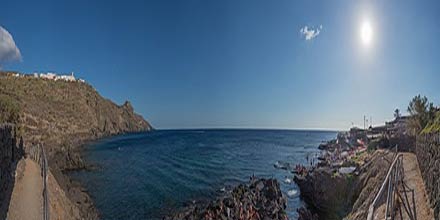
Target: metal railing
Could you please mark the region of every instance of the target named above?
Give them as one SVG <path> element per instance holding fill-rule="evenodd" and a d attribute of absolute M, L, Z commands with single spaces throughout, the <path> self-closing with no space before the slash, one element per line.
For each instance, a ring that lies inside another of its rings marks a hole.
<path fill-rule="evenodd" d="M 414 196 L 414 190 L 409 188 L 404 181 L 403 154 L 396 154 L 392 163 L 382 184 L 380 189 L 372 203 L 369 207 L 368 213 L 367 220 L 371 220 L 375 219 L 375 213 L 377 206 L 381 205 L 384 200 L 384 195 L 386 195 L 385 210 L 385 215 L 383 219 L 388 220 L 393 220 L 400 216 L 400 219 L 403 219 L 402 207 L 404 208 L 405 212 L 409 219 L 413 220 L 417 220 L 415 207 Z M 408 197 L 408 192 L 412 192 L 412 206 Z"/>
<path fill-rule="evenodd" d="M 42 215 L 43 220 L 48 220 L 50 219 L 49 210 L 49 199 L 47 186 L 48 172 L 48 164 L 46 155 L 44 147 L 40 144 L 31 147 L 27 153 L 28 153 L 29 157 L 37 163 L 38 163 L 41 169 L 41 174 L 43 181 L 43 217 Z"/>

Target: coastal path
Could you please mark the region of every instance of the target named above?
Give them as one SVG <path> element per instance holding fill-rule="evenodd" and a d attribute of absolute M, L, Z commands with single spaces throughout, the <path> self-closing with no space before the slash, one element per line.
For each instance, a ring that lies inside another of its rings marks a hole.
<path fill-rule="evenodd" d="M 410 153 L 399 153 L 395 160 L 398 163 L 393 163 L 392 166 L 396 164 L 403 170 L 403 183 L 398 183 L 400 186 L 393 191 L 391 206 L 395 209 L 387 212 L 394 212 L 392 218 L 388 217 L 387 219 L 391 219 L 420 220 L 434 220 L 434 216 L 433 211 L 430 207 L 426 191 L 417 160 L 416 154 Z M 382 193 L 379 192 L 376 200 L 383 203 L 375 207 L 374 201 L 370 209 L 371 215 L 368 220 L 384 220 L 387 207 L 386 197 L 387 191 L 381 189 Z M 395 178 L 398 179 L 399 175 L 393 177 L 392 167 L 390 167 L 391 178 Z M 383 186 L 384 189 L 389 187 L 388 186 L 385 180 Z M 402 200 L 397 199 L 401 196 Z M 410 213 L 415 216 L 409 216 Z M 397 157 L 401 156 L 401 158 Z"/>
<path fill-rule="evenodd" d="M 49 199 L 47 186 L 48 174 L 48 165 L 44 147 L 40 144 L 27 148 L 26 154 L 27 156 L 19 160 L 15 174 L 15 180 L 7 215 L 7 219 L 12 220 L 19 220 L 24 219 L 29 220 L 38 219 L 49 220 Z"/>
<path fill-rule="evenodd" d="M 410 206 L 416 211 L 416 220 L 429 220 L 434 219 L 433 211 L 430 207 L 428 197 L 426 192 L 425 187 L 418 164 L 416 155 L 412 153 L 403 153 L 404 180 L 406 184 L 407 184 L 409 188 L 414 189 L 414 200 L 415 208 Z M 410 219 L 406 212 L 402 212 L 403 219 Z M 400 219 L 400 212 L 397 218 Z"/>
<path fill-rule="evenodd" d="M 15 179 L 15 183 L 10 202 L 7 217 L 8 220 L 20 220 L 24 219 L 31 220 L 41 220 L 43 213 L 43 181 L 40 166 L 35 162 L 29 158 L 23 158 L 18 162 L 17 169 Z"/>

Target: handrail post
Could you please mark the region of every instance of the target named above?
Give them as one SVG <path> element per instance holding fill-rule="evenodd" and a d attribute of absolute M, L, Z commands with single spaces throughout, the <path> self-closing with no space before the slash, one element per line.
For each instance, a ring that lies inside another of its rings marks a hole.
<path fill-rule="evenodd" d="M 48 179 L 47 172 L 48 168 L 47 159 L 44 147 L 41 145 L 42 158 L 43 176 L 43 210 L 43 219 L 45 220 L 49 220 L 49 207 L 48 209 L 49 203 L 48 199 L 47 180 Z"/>
<path fill-rule="evenodd" d="M 49 199 L 47 186 L 48 176 L 48 165 L 47 158 L 44 147 L 40 142 L 39 144 L 33 145 L 30 146 L 26 148 L 26 153 L 28 158 L 32 160 L 40 166 L 40 171 L 42 178 L 42 183 L 43 187 L 42 192 L 43 202 L 42 219 L 44 220 L 48 220 L 50 219 L 49 210 Z"/>
<path fill-rule="evenodd" d="M 391 211 L 392 213 L 393 206 L 393 202 L 391 197 L 393 197 L 394 199 L 393 193 L 395 189 L 394 188 L 394 182 L 393 180 L 398 177 L 396 171 L 396 166 L 399 166 L 400 161 L 401 160 L 403 155 L 398 153 L 397 150 L 397 145 L 396 147 L 396 153 L 383 182 L 380 188 L 373 201 L 370 205 L 368 211 L 367 220 L 372 220 L 374 219 L 374 215 L 375 207 L 382 197 L 386 189 L 387 191 L 387 200 L 385 206 L 385 219 L 389 218 L 388 217 L 388 212 Z M 400 164 L 401 167 L 403 165 L 401 164 Z M 387 189 L 384 188 L 386 187 Z"/>

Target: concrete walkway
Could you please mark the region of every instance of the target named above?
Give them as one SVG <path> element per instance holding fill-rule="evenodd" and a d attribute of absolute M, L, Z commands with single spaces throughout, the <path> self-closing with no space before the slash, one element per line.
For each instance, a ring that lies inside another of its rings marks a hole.
<path fill-rule="evenodd" d="M 30 159 L 21 159 L 18 164 L 15 179 L 15 183 L 11 198 L 7 218 L 9 220 L 31 220 L 35 219 L 42 220 L 42 209 L 43 205 L 42 196 L 42 189 L 43 187 L 41 174 L 39 165 Z"/>

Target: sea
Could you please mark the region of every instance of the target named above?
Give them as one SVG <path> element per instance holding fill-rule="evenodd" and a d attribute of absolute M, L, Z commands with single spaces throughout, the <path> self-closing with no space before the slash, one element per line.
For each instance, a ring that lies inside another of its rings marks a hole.
<path fill-rule="evenodd" d="M 73 178 L 81 182 L 88 191 L 101 215 L 102 219 L 108 220 L 117 219 L 145 219 L 158 220 L 169 214 L 177 211 L 192 203 L 202 203 L 214 199 L 229 189 L 239 184 L 248 182 L 251 176 L 270 178 L 276 178 L 280 183 L 281 188 L 288 201 L 287 210 L 290 219 L 298 219 L 296 209 L 304 205 L 299 196 L 298 186 L 292 181 L 293 174 L 287 170 L 276 168 L 275 164 L 307 164 L 307 158 L 311 158 L 319 152 L 318 146 L 321 142 L 336 138 L 337 131 L 283 130 L 206 129 L 208 130 L 157 130 L 150 132 L 122 135 L 104 139 L 88 144 L 84 151 L 85 160 L 95 168 L 89 171 L 79 171 L 71 174 Z"/>

